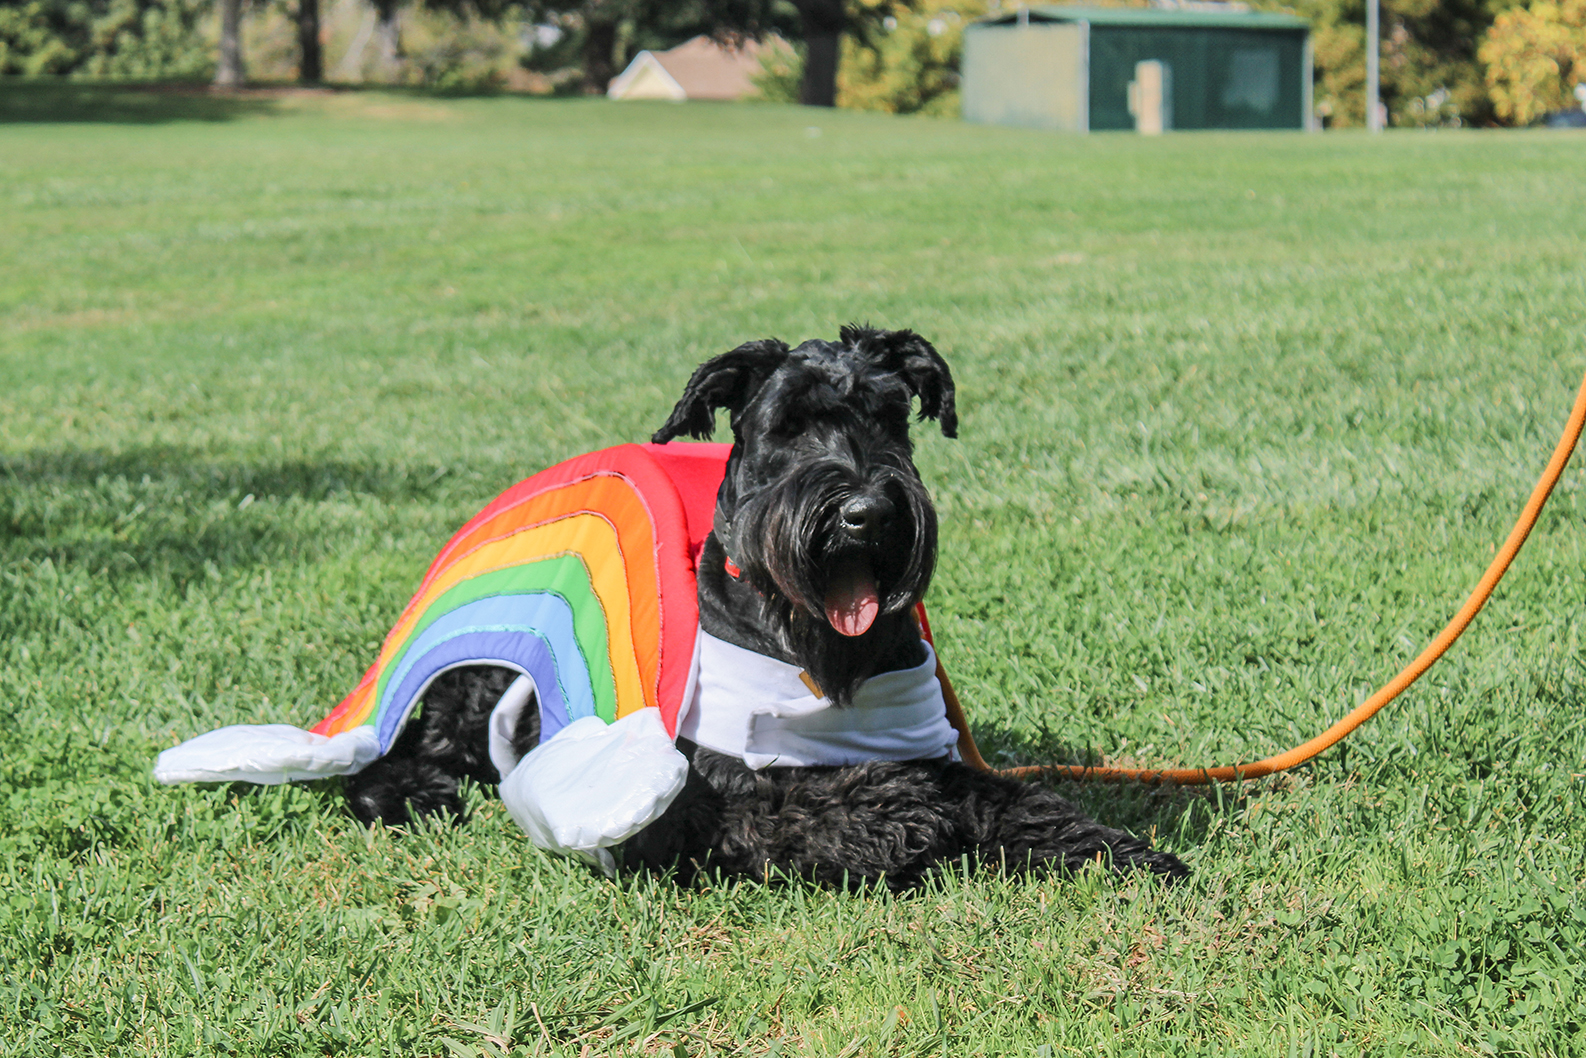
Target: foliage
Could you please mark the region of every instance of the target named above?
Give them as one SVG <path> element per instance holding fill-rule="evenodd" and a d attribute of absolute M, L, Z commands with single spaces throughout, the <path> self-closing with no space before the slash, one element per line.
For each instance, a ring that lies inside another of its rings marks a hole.
<path fill-rule="evenodd" d="M 501 8 L 491 17 L 469 4 L 423 4 L 401 10 L 402 54 L 391 69 L 383 66 L 369 8 L 362 4 L 335 4 L 322 0 L 321 37 L 324 43 L 325 79 L 341 83 L 374 82 L 467 91 L 489 91 L 501 87 L 513 72 L 521 50 L 521 26 L 510 8 Z M 297 80 L 301 56 L 296 23 L 297 3 L 278 2 L 255 5 L 241 28 L 249 78 L 262 83 Z"/>
<path fill-rule="evenodd" d="M 1572 89 L 1586 80 L 1586 0 L 1538 0 L 1527 8 L 1519 8 L 1500 14 L 1481 45 L 1479 55 L 1486 68 L 1486 79 L 1498 115 L 1506 120 L 1525 126 L 1549 113 L 1578 105 Z"/>
<path fill-rule="evenodd" d="M 413 83 L 433 88 L 475 90 L 498 87 L 503 83 L 505 68 L 520 50 L 510 31 L 513 27 L 480 15 L 476 10 L 465 8 L 460 11 L 440 8 L 427 8 L 414 13 L 404 24 L 404 61 Z"/>
<path fill-rule="evenodd" d="M 792 44 L 787 48 L 769 49 L 762 53 L 760 59 L 760 70 L 750 78 L 755 87 L 755 98 L 760 101 L 784 104 L 795 104 L 799 102 L 803 68 L 802 45 Z"/>
<path fill-rule="evenodd" d="M 700 34 L 731 40 L 777 32 L 789 39 L 797 37 L 798 15 L 789 0 L 530 0 L 524 6 L 526 21 L 542 30 L 524 60 L 525 67 L 548 75 L 576 68 L 583 91 L 593 94 L 603 92 L 610 80 L 641 50 L 665 50 Z"/>
<path fill-rule="evenodd" d="M 894 15 L 880 15 L 871 22 L 855 17 L 856 32 L 844 35 L 838 79 L 837 105 L 846 109 L 956 116 L 958 107 L 958 76 L 964 26 L 987 12 L 984 0 L 921 0 L 913 7 L 896 6 Z M 800 48 L 795 54 L 771 54 L 761 59 L 762 71 L 754 80 L 762 100 L 792 103 L 799 102 L 803 54 Z"/>
<path fill-rule="evenodd" d="M 894 113 L 922 113 L 940 116 L 958 116 L 958 77 L 964 26 L 987 13 L 986 0 L 920 0 L 912 7 L 898 7 L 880 26 L 863 35 L 850 35 L 844 39 L 842 63 L 838 77 L 838 105 L 846 108 Z"/>
<path fill-rule="evenodd" d="M 214 56 L 196 27 L 209 5 L 207 0 L 0 0 L 0 75 L 69 75 L 130 80 L 205 80 L 213 74 Z"/>
<path fill-rule="evenodd" d="M 321 15 L 321 39 L 328 41 L 335 36 L 337 15 L 365 22 L 342 46 L 328 72 L 332 79 L 348 79 L 471 91 L 499 87 L 523 48 L 518 38 L 524 5 L 518 0 L 368 0 L 373 13 L 361 5 L 335 5 Z M 296 17 L 296 3 L 289 11 L 277 0 L 274 11 Z M 299 50 L 294 40 L 289 50 L 295 58 Z"/>
<path fill-rule="evenodd" d="M 786 91 L 780 82 L 792 73 L 804 76 L 805 37 L 830 23 L 847 34 L 842 51 L 844 62 L 855 56 L 854 37 L 874 48 L 875 41 L 905 20 L 904 37 L 927 36 L 923 27 L 932 19 L 913 20 L 921 0 L 687 0 L 537 0 L 528 7 L 529 21 L 554 30 L 524 61 L 528 68 L 545 73 L 579 67 L 584 92 L 603 92 L 609 80 L 642 49 L 661 50 L 703 33 L 726 41 L 747 37 L 761 39 L 773 32 L 798 45 L 797 58 L 771 59 L 762 76 L 761 97 L 780 101 Z M 956 37 L 940 44 L 896 42 L 880 59 L 872 59 L 853 82 L 869 109 L 918 109 L 949 89 L 941 83 L 952 79 L 949 63 L 958 46 Z M 959 8 L 982 9 L 968 0 L 924 0 L 923 7 L 955 19 Z M 912 69 L 923 79 L 919 86 L 902 83 Z M 886 87 L 866 87 L 874 81 L 888 82 Z"/>
<path fill-rule="evenodd" d="M 1175 891 L 1107 878 L 1017 880 L 953 870 L 918 897 L 600 877 L 533 852 L 497 802 L 476 790 L 468 826 L 364 831 L 346 815 L 335 784 L 160 788 L 148 774 L 156 751 L 221 723 L 315 722 L 354 684 L 441 543 L 499 490 L 559 458 L 649 435 L 697 362 L 755 336 L 828 337 L 848 319 L 918 328 L 952 361 L 962 439 L 918 434 L 917 457 L 942 513 L 942 557 L 928 603 L 941 650 L 983 749 L 997 763 L 1093 757 L 1151 765 L 1254 759 L 1313 735 L 1416 654 L 1477 579 L 1550 451 L 1581 375 L 1580 271 L 1586 139 L 1557 135 L 1072 137 L 770 105 L 660 106 L 356 91 L 268 100 L 30 84 L 0 90 L 0 870 L 0 1055 L 805 1055 L 1581 1055 L 1586 1034 L 1586 615 L 1586 470 L 1577 455 L 1511 573 L 1459 646 L 1409 693 L 1316 763 L 1281 780 L 1203 791 L 1062 787 L 1095 814 L 1186 855 L 1197 874 Z"/>

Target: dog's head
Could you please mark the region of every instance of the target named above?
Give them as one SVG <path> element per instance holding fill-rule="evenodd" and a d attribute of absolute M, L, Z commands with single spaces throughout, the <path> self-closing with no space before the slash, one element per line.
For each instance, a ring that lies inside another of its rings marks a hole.
<path fill-rule="evenodd" d="M 800 658 L 864 652 L 863 642 L 881 634 L 923 596 L 935 567 L 937 528 L 935 511 L 913 463 L 908 418 L 917 397 L 921 419 L 936 419 L 946 437 L 956 436 L 954 387 L 949 368 L 929 342 L 910 331 L 884 331 L 852 326 L 843 328 L 838 343 L 811 340 L 792 350 L 776 339 L 749 343 L 699 366 L 665 425 L 652 438 L 660 444 L 684 433 L 703 440 L 713 434 L 715 410 L 728 408 L 734 443 L 718 498 L 715 533 L 728 556 L 766 601 L 766 614 Z M 840 672 L 827 674 L 841 684 L 858 683 Z M 843 701 L 852 687 L 831 692 Z"/>

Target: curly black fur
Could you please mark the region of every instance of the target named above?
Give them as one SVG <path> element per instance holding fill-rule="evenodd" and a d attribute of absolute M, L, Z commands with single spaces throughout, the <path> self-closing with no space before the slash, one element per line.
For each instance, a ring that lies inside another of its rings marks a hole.
<path fill-rule="evenodd" d="M 465 810 L 457 788 L 463 776 L 485 785 L 494 785 L 501 780 L 488 755 L 488 721 L 492 710 L 519 673 L 494 666 L 468 666 L 445 671 L 430 684 L 415 715 L 410 719 L 388 753 L 345 780 L 345 791 L 352 813 L 366 825 L 378 819 L 397 824 L 415 816 L 446 813 L 461 819 Z M 524 709 L 513 739 L 513 749 L 520 757 L 539 744 L 539 712 L 533 706 Z"/>
<path fill-rule="evenodd" d="M 676 868 L 683 879 L 711 870 L 754 878 L 801 877 L 825 885 L 858 887 L 883 884 L 898 892 L 914 887 L 939 864 L 969 860 L 1017 871 L 1052 869 L 1071 873 L 1096 862 L 1117 870 L 1143 867 L 1171 879 L 1188 873 L 1179 861 L 1122 832 L 1103 827 L 1048 790 L 944 760 L 875 762 L 843 767 L 749 769 L 741 760 L 679 741 L 692 766 L 684 791 L 659 821 L 623 845 L 624 864 L 655 869 Z"/>
<path fill-rule="evenodd" d="M 908 415 L 918 399 L 920 419 L 935 419 L 946 437 L 956 436 L 955 390 L 949 368 L 929 343 L 912 332 L 844 327 L 837 343 L 810 341 L 794 349 L 774 340 L 749 343 L 700 365 L 654 442 L 712 435 L 716 409 L 729 410 L 734 442 L 718 498 L 715 525 L 698 560 L 700 623 L 712 636 L 803 667 L 839 708 L 849 706 L 858 684 L 877 673 L 920 665 L 926 656 L 910 611 L 926 591 L 934 570 L 937 544 L 936 512 L 913 464 Z M 685 790 L 661 817 L 619 850 L 625 866 L 678 870 L 684 878 L 704 869 L 757 878 L 802 877 L 824 884 L 914 886 L 937 865 L 969 859 L 1017 870 L 1044 869 L 1071 872 L 1097 862 L 1116 870 L 1143 868 L 1169 881 L 1189 873 L 1180 860 L 1122 832 L 1103 827 L 1050 791 L 942 759 L 832 767 L 773 767 L 753 772 L 741 760 L 682 742 L 691 765 Z M 352 810 L 363 821 L 463 810 L 456 786 L 463 775 L 487 784 L 498 780 L 486 748 L 488 714 L 516 673 L 477 666 L 453 670 L 433 683 L 418 715 L 386 756 L 347 782 Z M 880 613 L 863 635 L 844 635 L 833 627 L 824 601 L 833 580 L 858 566 L 873 576 Z M 513 744 L 520 755 L 538 743 L 538 712 L 525 708 Z"/>
<path fill-rule="evenodd" d="M 911 331 L 885 332 L 846 326 L 837 344 L 811 340 L 792 350 L 775 340 L 749 343 L 700 365 L 669 419 L 652 439 L 661 444 L 683 433 L 702 438 L 712 435 L 714 410 L 728 408 L 734 439 L 718 501 L 715 531 L 701 562 L 702 623 L 707 632 L 740 646 L 799 665 L 838 706 L 847 706 L 859 684 L 878 672 L 919 662 L 918 634 L 909 611 L 923 595 L 934 572 L 937 544 L 936 512 L 912 462 L 909 416 L 912 398 L 920 399 L 920 417 L 938 419 L 945 436 L 956 436 L 955 392 L 949 368 L 930 344 Z M 879 588 L 882 615 L 862 637 L 838 634 L 828 621 L 822 605 L 832 571 L 855 560 L 869 567 Z M 747 591 L 720 584 L 714 548 L 721 548 L 741 570 Z"/>

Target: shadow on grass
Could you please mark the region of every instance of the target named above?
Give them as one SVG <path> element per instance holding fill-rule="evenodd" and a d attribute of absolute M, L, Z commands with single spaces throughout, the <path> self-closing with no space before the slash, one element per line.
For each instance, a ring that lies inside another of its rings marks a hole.
<path fill-rule="evenodd" d="M 321 510 L 328 500 L 365 497 L 391 504 L 438 502 L 452 486 L 447 468 L 349 460 L 253 462 L 220 462 L 177 447 L 155 447 L 115 453 L 87 450 L 40 451 L 0 458 L 0 560 L 8 565 L 49 560 L 58 569 L 78 568 L 111 582 L 158 573 L 181 585 L 219 570 L 311 561 L 330 554 L 337 546 L 333 531 L 356 512 Z M 476 486 L 455 486 L 472 493 Z"/>
<path fill-rule="evenodd" d="M 1194 844 L 1200 843 L 1215 816 L 1239 809 L 1247 798 L 1246 784 L 1225 784 L 1220 787 L 1071 780 L 1064 778 L 1033 778 L 1081 807 L 1100 822 L 1138 834 L 1174 833 Z M 1052 764 L 1098 765 L 1102 762 L 1096 754 L 1047 738 L 1031 738 L 1028 734 L 993 724 L 973 724 L 978 746 L 994 768 Z"/>
<path fill-rule="evenodd" d="M 182 122 L 221 122 L 280 113 L 282 100 L 368 93 L 418 100 L 441 100 L 500 96 L 505 93 L 491 85 L 434 87 L 375 85 L 303 86 L 261 85 L 221 91 L 203 83 L 169 83 L 165 84 L 89 82 L 0 78 L 0 124 L 57 123 L 156 124 Z M 564 97 L 533 97 L 548 100 Z"/>
<path fill-rule="evenodd" d="M 36 450 L 19 455 L 0 455 L 0 480 L 12 487 L 51 485 L 67 488 L 103 486 L 107 480 L 120 479 L 146 487 L 163 482 L 175 484 L 209 498 L 252 493 L 258 498 L 292 496 L 320 502 L 338 493 L 361 493 L 389 500 L 428 498 L 434 494 L 435 486 L 448 476 L 448 468 L 436 465 L 416 466 L 370 461 L 332 460 L 228 461 L 209 459 L 181 446 L 144 446 L 116 453 L 93 449 Z"/>
<path fill-rule="evenodd" d="M 0 80 L 0 124 L 57 123 L 158 124 L 174 122 L 220 122 L 274 112 L 279 95 L 248 92 L 215 92 L 200 84 L 161 85 Z"/>

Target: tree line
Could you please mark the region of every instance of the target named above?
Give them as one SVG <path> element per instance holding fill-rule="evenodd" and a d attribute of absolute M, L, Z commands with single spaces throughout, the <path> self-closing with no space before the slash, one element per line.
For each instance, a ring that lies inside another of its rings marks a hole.
<path fill-rule="evenodd" d="M 577 89 L 599 93 L 641 47 L 667 47 L 704 33 L 730 43 L 775 33 L 800 44 L 802 101 L 814 105 L 834 105 L 841 37 L 846 33 L 864 34 L 910 4 L 907 0 L 369 0 L 377 53 L 391 80 L 401 80 L 403 52 L 400 26 L 405 13 L 447 13 L 464 23 L 512 24 L 524 28 L 525 64 L 577 70 Z M 321 0 L 0 0 L 0 74 L 79 76 L 136 79 L 193 79 L 211 71 L 217 85 L 238 85 L 248 76 L 241 34 L 245 9 L 286 15 L 296 26 L 296 81 L 318 84 L 326 78 Z M 211 46 L 200 29 L 206 18 L 215 21 L 219 41 Z"/>
<path fill-rule="evenodd" d="M 766 95 L 791 101 L 901 112 L 954 113 L 963 27 L 976 18 L 1014 6 L 1014 0 L 0 0 L 0 75 L 215 81 L 223 85 L 243 83 L 249 72 L 243 43 L 245 18 L 277 27 L 268 44 L 279 59 L 272 71 L 306 84 L 351 80 L 430 83 L 497 75 L 503 67 L 527 72 L 537 90 L 599 93 L 640 49 L 661 50 L 703 33 L 727 42 L 778 35 L 794 44 L 797 54 L 765 74 Z M 1576 107 L 1586 75 L 1586 0 L 1382 0 L 1381 93 L 1392 124 L 1406 126 L 1525 124 Z M 1293 11 L 1312 22 L 1318 110 L 1332 127 L 1364 124 L 1365 0 L 1254 0 L 1253 7 Z M 357 4 L 362 26 L 327 68 L 325 4 Z M 1089 0 L 1101 4 L 1143 5 L 1150 0 Z"/>

